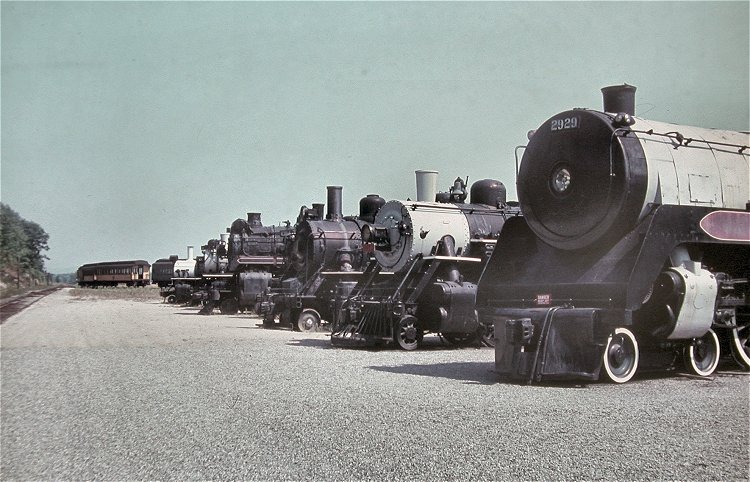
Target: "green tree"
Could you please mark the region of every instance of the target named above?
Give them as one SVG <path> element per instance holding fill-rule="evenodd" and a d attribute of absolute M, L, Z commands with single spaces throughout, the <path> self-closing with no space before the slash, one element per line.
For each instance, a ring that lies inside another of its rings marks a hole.
<path fill-rule="evenodd" d="M 39 280 L 46 276 L 44 262 L 47 258 L 43 253 L 49 249 L 48 244 L 49 236 L 39 224 L 26 220 L 4 203 L 0 203 L 0 265 L 6 275 L 16 274 L 20 271 L 26 275 Z"/>

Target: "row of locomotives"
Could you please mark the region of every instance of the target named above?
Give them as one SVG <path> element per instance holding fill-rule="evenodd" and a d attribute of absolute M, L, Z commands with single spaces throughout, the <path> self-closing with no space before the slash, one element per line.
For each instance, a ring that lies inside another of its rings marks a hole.
<path fill-rule="evenodd" d="M 295 226 L 295 233 L 289 244 L 288 268 L 278 287 L 267 290 L 263 298 L 261 309 L 265 327 L 287 326 L 300 331 L 315 331 L 321 328 L 322 323 L 331 321 L 334 301 L 337 296 L 345 295 L 356 283 L 356 279 L 362 274 L 363 260 L 361 230 L 365 223 L 374 221 L 375 214 L 385 202 L 378 194 L 371 194 L 360 199 L 358 216 L 343 216 L 341 186 L 327 186 L 327 207 L 321 203 L 313 204 L 311 208 L 302 205 Z"/>
<path fill-rule="evenodd" d="M 79 267 L 76 274 L 78 287 L 91 287 L 95 288 L 108 286 L 113 287 L 119 284 L 124 284 L 129 287 L 137 286 L 141 287 L 151 284 L 150 270 L 151 266 L 146 260 L 128 260 L 126 261 L 114 261 L 85 264 Z"/>
<path fill-rule="evenodd" d="M 495 325 L 497 373 L 503 378 L 530 383 L 548 380 L 608 380 L 619 384 L 629 381 L 639 369 L 683 368 L 701 377 L 713 374 L 722 356 L 731 356 L 742 368 L 750 369 L 748 281 L 750 274 L 750 239 L 748 133 L 708 129 L 650 121 L 635 116 L 635 86 L 604 87 L 604 110 L 573 109 L 555 115 L 530 134 L 516 180 L 523 217 L 509 220 L 498 239 L 498 245 L 479 283 L 478 310 L 483 323 Z"/>
<path fill-rule="evenodd" d="M 195 276 L 196 264 L 196 260 L 194 256 L 194 246 L 187 246 L 187 257 L 182 259 L 177 255 L 173 255 L 168 258 L 162 258 L 153 263 L 152 268 L 152 281 L 158 285 L 160 289 L 160 294 L 168 304 L 179 304 L 190 303 L 193 297 L 193 293 L 202 285 L 203 280 Z"/>
<path fill-rule="evenodd" d="M 371 257 L 360 279 L 345 297 L 337 297 L 334 324 L 331 338 L 333 346 L 368 347 L 395 344 L 403 350 L 413 350 L 419 347 L 426 332 L 436 333 L 451 344 L 466 345 L 493 342 L 491 327 L 480 324 L 475 308 L 477 281 L 495 245 L 496 237 L 507 219 L 520 215 L 518 207 L 506 203 L 506 190 L 501 182 L 487 179 L 476 182 L 471 186 L 470 203 L 466 203 L 467 183 L 458 177 L 448 192 L 436 193 L 437 171 L 417 171 L 417 201 L 390 200 L 380 208 L 373 222 L 362 227 L 362 238 Z"/>

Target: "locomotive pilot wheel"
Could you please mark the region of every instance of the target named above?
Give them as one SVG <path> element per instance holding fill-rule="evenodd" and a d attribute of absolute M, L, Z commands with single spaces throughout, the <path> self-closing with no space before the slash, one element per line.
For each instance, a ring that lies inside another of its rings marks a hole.
<path fill-rule="evenodd" d="M 603 355 L 604 374 L 607 379 L 615 383 L 624 383 L 630 380 L 634 375 L 637 369 L 639 360 L 639 351 L 637 342 L 634 335 L 630 330 L 621 327 L 615 329 L 613 333 L 609 336 L 607 342 Z"/>
<path fill-rule="evenodd" d="M 691 373 L 700 376 L 708 376 L 712 374 L 718 365 L 720 353 L 719 339 L 714 331 L 709 329 L 707 333 L 700 338 L 694 339 L 684 350 L 684 361 L 686 369 Z"/>
<path fill-rule="evenodd" d="M 441 335 L 446 341 L 452 345 L 457 346 L 466 346 L 475 343 L 478 337 L 478 333 L 442 333 Z"/>
<path fill-rule="evenodd" d="M 232 315 L 237 313 L 239 309 L 238 303 L 235 299 L 229 298 L 222 301 L 220 305 L 220 312 L 223 314 L 227 314 Z"/>
<path fill-rule="evenodd" d="M 405 315 L 397 322 L 394 332 L 394 338 L 399 347 L 404 350 L 409 351 L 415 350 L 421 343 L 423 336 L 423 332 L 418 326 L 418 321 L 416 317 L 409 315 Z"/>
<path fill-rule="evenodd" d="M 304 309 L 300 314 L 297 320 L 297 326 L 300 332 L 313 332 L 317 330 L 321 322 L 321 318 L 319 314 L 316 310 L 312 309 Z"/>
<path fill-rule="evenodd" d="M 731 330 L 731 350 L 734 360 L 746 370 L 750 370 L 750 324 L 746 324 L 743 326 L 738 326 Z"/>

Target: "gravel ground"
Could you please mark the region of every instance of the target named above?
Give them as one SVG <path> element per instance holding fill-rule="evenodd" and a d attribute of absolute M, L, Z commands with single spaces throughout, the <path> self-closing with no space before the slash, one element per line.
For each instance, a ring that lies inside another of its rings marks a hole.
<path fill-rule="evenodd" d="M 148 301 L 76 299 L 67 289 L 45 298 L 1 326 L 1 480 L 246 479 L 429 480 L 452 479 L 620 479 L 745 480 L 749 479 L 749 399 L 747 374 L 722 371 L 710 380 L 665 374 L 640 377 L 626 385 L 526 386 L 497 383 L 493 374 L 494 352 L 487 348 L 454 349 L 441 345 L 437 337 L 426 337 L 427 347 L 417 352 L 332 349 L 325 334 L 306 334 L 259 328 L 259 320 L 245 315 L 202 317 L 195 310 Z"/>

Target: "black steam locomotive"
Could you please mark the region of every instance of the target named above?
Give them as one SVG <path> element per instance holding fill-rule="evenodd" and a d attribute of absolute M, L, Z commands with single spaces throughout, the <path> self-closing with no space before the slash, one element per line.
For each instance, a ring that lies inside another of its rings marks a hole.
<path fill-rule="evenodd" d="M 627 85 L 604 88 L 604 111 L 573 109 L 554 115 L 531 134 L 518 171 L 517 188 L 524 217 L 508 220 L 498 240 L 498 245 L 479 283 L 478 308 L 481 323 L 496 325 L 496 371 L 504 377 L 530 382 L 559 379 L 593 380 L 601 377 L 619 383 L 628 382 L 640 366 L 664 366 L 682 357 L 688 370 L 703 377 L 715 371 L 722 351 L 730 351 L 741 365 L 750 368 L 750 289 L 750 238 L 748 134 L 668 124 L 638 118 L 634 116 L 635 88 Z"/>
<path fill-rule="evenodd" d="M 330 321 L 334 294 L 341 294 L 344 287 L 352 285 L 350 280 L 361 274 L 363 259 L 361 229 L 366 222 L 374 220 L 375 214 L 385 201 L 375 193 L 360 199 L 360 212 L 358 216 L 344 217 L 342 213 L 342 186 L 327 186 L 327 213 L 323 214 L 324 204 L 313 204 L 311 209 L 302 205 L 295 227 L 295 233 L 288 247 L 288 269 L 279 287 L 266 290 L 260 309 L 266 327 L 274 327 L 277 316 L 281 325 L 291 325 L 293 329 L 303 331 L 315 331 L 324 320 Z"/>
<path fill-rule="evenodd" d="M 204 255 L 196 260 L 196 276 L 204 280 L 204 286 L 193 296 L 205 303 L 204 314 L 210 314 L 215 306 L 224 314 L 233 314 L 240 310 L 258 310 L 259 295 L 279 279 L 286 266 L 286 254 L 289 238 L 294 234 L 290 224 L 265 226 L 261 223 L 261 213 L 247 213 L 247 219 L 236 219 L 227 230 L 227 234 L 221 234 L 219 239 L 212 239 L 202 248 Z"/>
<path fill-rule="evenodd" d="M 373 222 L 362 227 L 362 238 L 372 256 L 359 281 L 345 293 L 337 298 L 332 343 L 338 346 L 371 346 L 394 342 L 403 350 L 413 350 L 419 346 L 426 332 L 438 333 L 446 340 L 455 344 L 468 344 L 484 339 L 488 344 L 492 343 L 491 329 L 480 324 L 475 310 L 476 282 L 493 248 L 496 237 L 506 220 L 519 214 L 518 208 L 507 204 L 505 188 L 500 182 L 492 180 L 477 181 L 471 188 L 471 203 L 466 203 L 466 183 L 458 178 L 449 192 L 435 194 L 436 171 L 417 171 L 418 201 L 389 201 L 380 208 Z"/>

